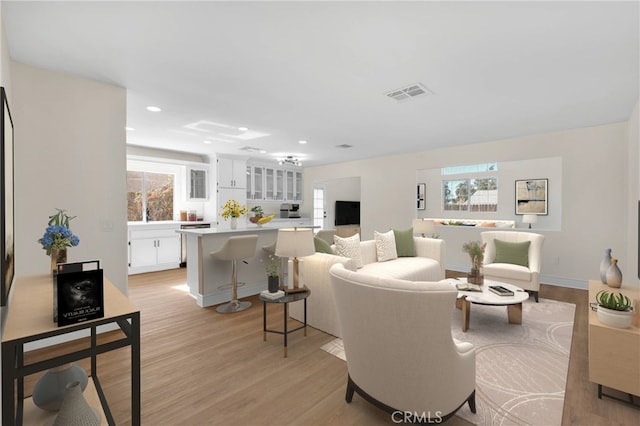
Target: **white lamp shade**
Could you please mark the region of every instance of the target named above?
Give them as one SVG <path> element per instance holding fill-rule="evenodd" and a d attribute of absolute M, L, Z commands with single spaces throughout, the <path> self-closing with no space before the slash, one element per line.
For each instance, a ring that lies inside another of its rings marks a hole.
<path fill-rule="evenodd" d="M 315 253 L 315 248 L 313 238 L 314 236 L 312 228 L 284 228 L 278 230 L 275 253 L 276 256 L 281 257 L 302 257 L 312 255 Z"/>
<path fill-rule="evenodd" d="M 530 214 L 526 214 L 524 215 L 523 216 L 523 223 L 533 224 L 537 223 L 537 215 Z"/>
<path fill-rule="evenodd" d="M 429 219 L 415 219 L 413 222 L 413 232 L 419 234 L 425 234 L 432 233 L 434 229 L 434 221 Z"/>

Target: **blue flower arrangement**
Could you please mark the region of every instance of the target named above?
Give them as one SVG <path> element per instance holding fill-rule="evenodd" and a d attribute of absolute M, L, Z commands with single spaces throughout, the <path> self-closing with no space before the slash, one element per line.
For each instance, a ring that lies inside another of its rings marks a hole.
<path fill-rule="evenodd" d="M 49 217 L 49 221 L 44 234 L 38 241 L 46 251 L 46 255 L 51 255 L 52 249 L 63 249 L 68 247 L 77 246 L 79 243 L 79 237 L 73 234 L 69 228 L 69 223 L 75 216 L 69 216 L 64 209 L 56 209 L 57 213 Z"/>

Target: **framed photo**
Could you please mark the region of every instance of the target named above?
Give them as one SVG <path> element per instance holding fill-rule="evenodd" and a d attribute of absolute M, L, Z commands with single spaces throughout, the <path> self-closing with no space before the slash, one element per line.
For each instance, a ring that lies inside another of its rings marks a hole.
<path fill-rule="evenodd" d="M 548 213 L 548 179 L 530 179 L 526 180 L 515 180 L 515 197 L 516 209 L 515 214 L 520 215 L 528 214 L 547 215 Z"/>
<path fill-rule="evenodd" d="M 6 306 L 11 285 L 13 281 L 15 264 L 14 219 L 14 154 L 13 125 L 5 90 L 2 86 L 0 90 L 0 165 L 0 236 L 0 252 L 2 257 L 0 261 L 0 306 Z"/>
<path fill-rule="evenodd" d="M 426 184 L 424 183 L 421 183 L 417 184 L 417 209 L 420 210 L 425 210 L 426 208 L 425 196 L 426 194 Z"/>

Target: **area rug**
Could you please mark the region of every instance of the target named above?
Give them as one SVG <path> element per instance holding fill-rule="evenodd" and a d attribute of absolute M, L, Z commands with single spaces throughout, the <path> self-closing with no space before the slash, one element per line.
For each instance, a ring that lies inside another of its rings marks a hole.
<path fill-rule="evenodd" d="M 457 415 L 477 425 L 561 425 L 564 397 L 572 336 L 575 305 L 543 299 L 537 304 L 531 299 L 523 304 L 522 325 L 508 324 L 506 307 L 495 307 L 472 304 L 469 330 L 465 333 L 461 331 L 461 313 L 458 309 L 453 312 L 452 333 L 455 339 L 472 343 L 476 348 L 476 414 L 471 413 L 467 404 L 460 409 Z M 336 339 L 321 347 L 325 351 L 345 360 L 341 339 Z"/>

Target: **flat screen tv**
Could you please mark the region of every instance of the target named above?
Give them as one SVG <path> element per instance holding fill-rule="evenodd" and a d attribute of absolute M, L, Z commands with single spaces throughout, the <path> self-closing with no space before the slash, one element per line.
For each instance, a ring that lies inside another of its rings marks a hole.
<path fill-rule="evenodd" d="M 335 201 L 335 226 L 346 225 L 360 225 L 360 201 Z"/>

